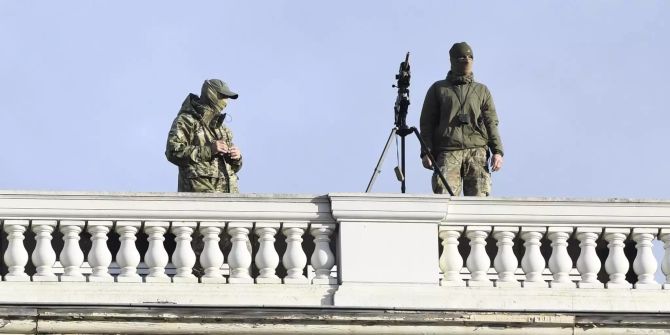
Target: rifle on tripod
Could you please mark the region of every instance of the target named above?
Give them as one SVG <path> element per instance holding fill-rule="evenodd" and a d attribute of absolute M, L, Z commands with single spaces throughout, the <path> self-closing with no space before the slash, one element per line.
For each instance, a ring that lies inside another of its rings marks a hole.
<path fill-rule="evenodd" d="M 396 175 L 401 184 L 401 193 L 405 193 L 406 189 L 405 168 L 405 137 L 410 134 L 414 133 L 419 141 L 421 148 L 422 156 L 424 152 L 433 163 L 432 165 L 434 172 L 438 176 L 450 195 L 454 197 L 454 194 L 436 163 L 435 159 L 415 127 L 409 127 L 406 122 L 406 118 L 408 111 L 408 106 L 410 105 L 409 94 L 410 79 L 411 77 L 409 59 L 410 52 L 407 52 L 405 60 L 400 63 L 398 74 L 395 77 L 397 82 L 393 87 L 397 88 L 397 98 L 394 106 L 395 120 L 395 127 L 392 129 L 375 169 L 365 192 L 370 192 L 376 178 L 381 172 L 380 168 L 388 150 L 392 139 L 399 135 L 401 139 L 401 159 L 400 166 L 395 168 Z"/>

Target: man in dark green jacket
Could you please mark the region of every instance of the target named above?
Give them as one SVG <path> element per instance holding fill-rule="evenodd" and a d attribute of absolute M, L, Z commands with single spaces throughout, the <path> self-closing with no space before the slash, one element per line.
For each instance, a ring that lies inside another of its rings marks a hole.
<path fill-rule="evenodd" d="M 498 128 L 498 118 L 490 92 L 486 86 L 474 81 L 472 72 L 473 56 L 472 50 L 467 43 L 461 42 L 453 45 L 449 52 L 451 68 L 445 80 L 436 81 L 427 92 L 420 118 L 420 133 L 428 148 L 438 162 L 432 162 L 426 154 L 421 157 L 424 168 L 431 169 L 433 164 L 437 164 L 455 195 L 460 195 L 461 189 L 466 196 L 489 196 L 491 189 L 491 182 L 488 159 L 491 153 L 490 167 L 492 171 L 500 170 L 503 163 L 503 148 Z M 435 173 L 432 178 L 433 192 L 438 193 L 446 193 L 446 189 Z"/>
<path fill-rule="evenodd" d="M 233 144 L 232 131 L 223 124 L 224 114 L 220 114 L 227 105 L 229 99 L 236 99 L 238 95 L 230 90 L 224 81 L 216 79 L 209 79 L 203 83 L 200 96 L 191 93 L 186 98 L 169 131 L 165 154 L 168 160 L 179 167 L 178 186 L 178 192 L 213 192 L 238 193 L 237 172 L 241 169 L 242 163 L 241 151 Z"/>

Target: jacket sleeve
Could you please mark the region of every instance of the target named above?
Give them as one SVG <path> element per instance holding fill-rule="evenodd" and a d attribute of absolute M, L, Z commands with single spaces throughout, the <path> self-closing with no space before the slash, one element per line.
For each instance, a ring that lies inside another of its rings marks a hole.
<path fill-rule="evenodd" d="M 485 90 L 484 99 L 482 107 L 482 114 L 484 118 L 484 122 L 488 136 L 488 146 L 493 154 L 497 154 L 504 155 L 503 147 L 501 139 L 498 128 L 499 121 L 490 91 L 486 87 Z"/>
<path fill-rule="evenodd" d="M 226 161 L 229 163 L 233 171 L 236 173 L 240 170 L 243 164 L 243 158 L 241 157 L 237 160 L 230 159 Z M 225 131 L 227 141 L 227 145 L 230 147 L 234 146 L 233 141 L 233 136 L 232 132 L 229 128 L 225 127 L 223 129 L 224 133 Z"/>
<path fill-rule="evenodd" d="M 168 135 L 165 154 L 168 161 L 178 166 L 186 166 L 195 163 L 212 160 L 212 154 L 210 145 L 195 145 L 192 140 L 195 136 L 196 126 L 194 122 L 189 122 L 183 115 L 179 115 L 174 121 Z"/>
<path fill-rule="evenodd" d="M 433 137 L 435 130 L 439 125 L 439 121 L 440 111 L 439 102 L 436 95 L 436 86 L 434 83 L 428 90 L 424 101 L 420 117 L 420 133 L 422 138 L 426 145 L 428 150 L 432 152 L 433 148 L 434 148 Z"/>

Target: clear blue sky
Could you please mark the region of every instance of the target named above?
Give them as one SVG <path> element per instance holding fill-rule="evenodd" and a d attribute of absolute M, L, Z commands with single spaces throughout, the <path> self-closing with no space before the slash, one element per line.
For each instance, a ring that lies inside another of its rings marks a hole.
<path fill-rule="evenodd" d="M 359 192 L 365 189 L 393 122 L 394 76 L 406 51 L 412 52 L 411 102 L 408 123 L 417 126 L 425 91 L 434 81 L 444 78 L 449 68 L 448 50 L 454 42 L 467 41 L 475 52 L 475 79 L 489 86 L 497 107 L 506 155 L 503 170 L 494 174 L 494 196 L 537 196 L 670 198 L 668 142 L 670 75 L 670 1 L 341 1 L 83 1 L 0 1 L 0 140 L 4 144 L 0 158 L 0 189 L 118 191 L 176 191 L 177 169 L 163 157 L 167 132 L 186 94 L 197 93 L 204 78 L 221 78 L 241 95 L 229 105 L 230 123 L 246 161 L 239 180 L 242 193 L 300 193 Z M 428 193 L 431 172 L 420 167 L 418 141 L 408 137 L 408 193 Z M 397 163 L 393 146 L 374 187 L 375 192 L 400 192 L 392 169 Z"/>

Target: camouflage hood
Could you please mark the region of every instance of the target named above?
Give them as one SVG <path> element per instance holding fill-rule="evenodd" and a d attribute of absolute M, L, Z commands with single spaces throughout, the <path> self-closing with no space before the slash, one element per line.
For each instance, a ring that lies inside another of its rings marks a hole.
<path fill-rule="evenodd" d="M 178 114 L 185 113 L 193 115 L 195 118 L 200 119 L 202 118 L 204 111 L 204 106 L 200 102 L 200 98 L 196 94 L 190 93 L 183 102 Z"/>
<path fill-rule="evenodd" d="M 205 125 L 213 126 L 213 121 L 219 114 L 207 106 L 202 103 L 200 97 L 195 94 L 190 93 L 183 102 L 178 114 L 186 113 L 191 115 L 198 120 L 202 120 Z"/>

